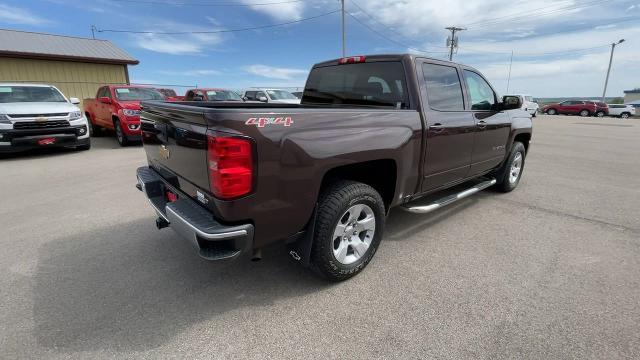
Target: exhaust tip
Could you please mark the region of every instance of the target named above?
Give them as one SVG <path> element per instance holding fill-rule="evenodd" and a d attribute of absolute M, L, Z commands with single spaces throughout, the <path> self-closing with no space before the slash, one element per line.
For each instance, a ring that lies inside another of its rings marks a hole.
<path fill-rule="evenodd" d="M 262 260 L 262 250 L 254 250 L 251 259 L 252 262 L 257 262 L 261 260 Z"/>

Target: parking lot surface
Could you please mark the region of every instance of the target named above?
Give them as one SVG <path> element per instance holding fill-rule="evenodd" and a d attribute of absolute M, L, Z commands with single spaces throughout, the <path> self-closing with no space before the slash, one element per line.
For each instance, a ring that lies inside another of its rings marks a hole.
<path fill-rule="evenodd" d="M 290 260 L 283 249 L 270 249 L 261 262 L 238 262 L 226 265 L 202 261 L 188 243 L 169 229 L 156 230 L 153 213 L 142 194 L 135 189 L 135 169 L 147 162 L 141 147 L 119 148 L 114 138 L 95 138 L 91 151 L 77 152 L 64 150 L 4 156 L 0 163 L 0 358 L 173 358 L 404 358 L 639 358 L 640 350 L 640 120 L 540 116 L 534 120 L 533 141 L 519 188 L 508 194 L 485 191 L 435 213 L 420 216 L 394 209 L 388 219 L 385 238 L 374 260 L 362 274 L 338 285 L 324 282 Z"/>

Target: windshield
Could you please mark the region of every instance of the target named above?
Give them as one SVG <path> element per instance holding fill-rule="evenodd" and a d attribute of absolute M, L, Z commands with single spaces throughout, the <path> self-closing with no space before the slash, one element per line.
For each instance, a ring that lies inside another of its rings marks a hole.
<path fill-rule="evenodd" d="M 240 96 L 236 93 L 232 91 L 226 90 L 210 90 L 206 92 L 207 98 L 210 101 L 240 101 L 242 100 Z"/>
<path fill-rule="evenodd" d="M 404 67 L 400 61 L 394 62 L 376 62 L 329 66 L 316 68 L 311 71 L 302 99 L 302 104 L 340 104 L 393 107 L 400 109 L 409 109 L 409 104 Z"/>
<path fill-rule="evenodd" d="M 19 86 L 0 86 L 0 103 L 29 102 L 66 102 L 66 100 L 62 94 L 56 89 L 52 87 Z"/>
<path fill-rule="evenodd" d="M 164 96 L 160 93 L 155 90 L 148 88 L 115 88 L 116 99 L 123 101 L 129 101 L 152 100 L 164 100 Z"/>
<path fill-rule="evenodd" d="M 533 100 L 532 96 L 526 96 L 524 97 L 526 101 L 533 102 Z"/>
<path fill-rule="evenodd" d="M 281 90 L 266 90 L 267 93 L 272 100 L 297 100 L 298 98 L 294 96 L 294 95 L 287 91 Z"/>

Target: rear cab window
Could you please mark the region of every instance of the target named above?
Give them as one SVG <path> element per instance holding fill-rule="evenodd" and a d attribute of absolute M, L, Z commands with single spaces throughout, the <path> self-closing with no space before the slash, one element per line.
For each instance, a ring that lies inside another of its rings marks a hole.
<path fill-rule="evenodd" d="M 312 69 L 309 76 L 302 99 L 302 104 L 349 105 L 388 107 L 399 109 L 409 109 L 409 101 L 404 65 L 399 61 L 381 61 L 377 62 L 348 64 L 325 66 Z"/>
<path fill-rule="evenodd" d="M 426 90 L 429 107 L 434 110 L 441 111 L 460 111 L 464 110 L 464 100 L 462 88 L 458 72 L 456 68 L 451 66 L 427 63 L 422 63 L 423 74 L 426 86 Z"/>

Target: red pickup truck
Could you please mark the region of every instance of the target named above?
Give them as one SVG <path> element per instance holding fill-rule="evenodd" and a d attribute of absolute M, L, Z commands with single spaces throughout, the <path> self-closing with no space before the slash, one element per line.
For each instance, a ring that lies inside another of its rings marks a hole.
<path fill-rule="evenodd" d="M 100 136 L 102 133 L 102 129 L 111 129 L 115 131 L 118 143 L 122 146 L 127 146 L 131 141 L 141 141 L 140 118 L 140 101 L 145 100 L 165 100 L 164 95 L 151 88 L 138 86 L 118 85 L 106 85 L 98 88 L 95 98 L 83 99 L 84 112 L 88 121 L 90 132 L 92 136 Z"/>

